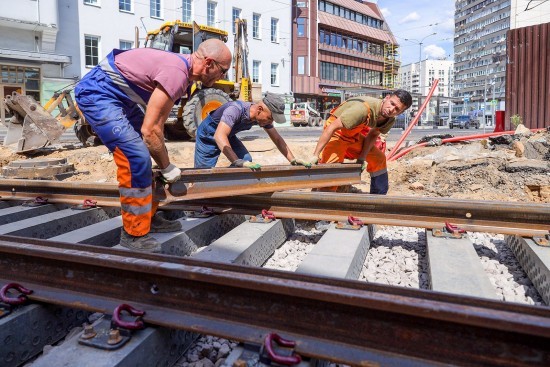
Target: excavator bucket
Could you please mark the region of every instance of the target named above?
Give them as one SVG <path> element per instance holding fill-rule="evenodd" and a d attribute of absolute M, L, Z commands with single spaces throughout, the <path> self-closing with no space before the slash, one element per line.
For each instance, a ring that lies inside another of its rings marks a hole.
<path fill-rule="evenodd" d="M 56 95 L 47 103 L 47 110 L 32 98 L 34 97 L 23 95 L 16 92 L 5 98 L 5 105 L 11 111 L 13 115 L 7 123 L 7 133 L 3 145 L 9 147 L 17 153 L 28 153 L 58 142 L 60 137 L 68 126 L 72 126 L 78 120 L 79 115 L 74 104 L 68 95 L 64 92 L 60 95 Z M 56 118 L 50 113 L 57 107 L 59 107 L 60 113 Z M 63 99 L 66 99 L 69 105 L 66 109 L 62 103 Z"/>

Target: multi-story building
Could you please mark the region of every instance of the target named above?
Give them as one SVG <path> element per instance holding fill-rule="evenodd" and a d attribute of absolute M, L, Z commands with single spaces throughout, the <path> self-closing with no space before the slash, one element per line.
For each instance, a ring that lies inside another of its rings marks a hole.
<path fill-rule="evenodd" d="M 293 0 L 292 17 L 293 36 L 292 55 L 292 89 L 296 101 L 314 101 L 322 111 L 340 102 L 342 88 L 362 88 L 364 92 L 371 91 L 378 95 L 384 90 L 384 84 L 393 88 L 393 77 L 397 74 L 396 51 L 397 43 L 376 4 L 367 1 L 347 0 L 311 0 L 301 1 Z"/>
<path fill-rule="evenodd" d="M 261 84 L 264 92 L 290 93 L 290 49 L 291 45 L 290 0 L 268 0 L 264 1 L 238 0 L 221 1 L 165 0 L 20 0 L 16 1 L 0 0 L 1 15 L 0 20 L 0 82 L 0 111 L 4 119 L 3 96 L 17 90 L 32 95 L 43 103 L 57 90 L 77 81 L 108 54 L 113 48 L 128 49 L 138 46 L 143 47 L 146 32 L 160 27 L 164 22 L 179 19 L 207 25 L 227 31 L 229 35 L 228 46 L 233 51 L 233 21 L 237 16 L 248 21 L 249 68 L 252 80 Z"/>
<path fill-rule="evenodd" d="M 420 121 L 433 121 L 438 124 L 449 119 L 449 106 L 453 104 L 450 99 L 451 93 L 453 86 L 453 61 L 449 60 L 430 60 L 426 59 L 416 63 L 402 65 L 399 71 L 400 88 L 404 89 L 410 92 L 414 97 L 427 95 L 435 79 L 440 79 L 429 104 L 424 111 Z M 419 98 L 413 98 L 413 104 L 410 111 L 413 114 L 420 109 Z"/>
<path fill-rule="evenodd" d="M 454 96 L 461 99 L 453 108 L 453 114 L 468 114 L 478 117 L 483 116 L 485 122 L 490 124 L 493 120 L 495 110 L 504 109 L 506 62 L 506 33 L 510 28 L 510 0 L 456 0 L 455 5 L 455 36 L 454 40 L 455 74 L 455 84 Z"/>

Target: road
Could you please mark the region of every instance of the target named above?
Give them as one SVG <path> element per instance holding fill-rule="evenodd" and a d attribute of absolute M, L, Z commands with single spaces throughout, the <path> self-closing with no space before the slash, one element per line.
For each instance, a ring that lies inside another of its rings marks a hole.
<path fill-rule="evenodd" d="M 484 132 L 483 127 L 479 129 L 469 129 L 465 130 L 457 129 L 451 129 L 445 127 L 436 129 L 413 128 L 406 140 L 409 141 L 416 141 L 427 135 L 442 134 L 449 134 L 455 136 L 462 136 L 480 134 Z M 301 138 L 308 139 L 314 139 L 319 137 L 322 131 L 322 127 L 294 127 L 277 127 L 277 130 L 283 138 L 292 139 L 297 139 Z M 260 128 L 253 128 L 253 129 L 239 133 L 238 136 L 244 140 L 251 140 L 268 137 Z M 400 129 L 391 129 L 387 141 L 395 141 L 399 140 L 404 130 Z M 493 127 L 487 127 L 484 131 L 488 133 L 493 131 Z"/>
<path fill-rule="evenodd" d="M 483 133 L 485 128 L 464 130 L 458 129 L 449 129 L 445 127 L 437 129 L 425 128 L 414 128 L 406 139 L 406 141 L 417 141 L 426 135 L 443 134 L 449 134 L 455 136 L 463 136 Z M 321 135 L 322 127 L 301 127 L 285 126 L 276 128 L 283 138 L 290 139 L 300 139 L 315 140 Z M 238 137 L 245 141 L 249 140 L 262 139 L 268 138 L 267 134 L 258 127 L 238 133 Z M 77 143 L 78 141 L 71 127 L 61 136 L 60 143 Z M 391 129 L 387 142 L 394 142 L 398 141 L 404 131 L 399 128 Z M 2 143 L 6 135 L 6 128 L 0 124 L 0 143 Z M 493 127 L 488 127 L 484 131 L 488 133 L 493 131 Z"/>

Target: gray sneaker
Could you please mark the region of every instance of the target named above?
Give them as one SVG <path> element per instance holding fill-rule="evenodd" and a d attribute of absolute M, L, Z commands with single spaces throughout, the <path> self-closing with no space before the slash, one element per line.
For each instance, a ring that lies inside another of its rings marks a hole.
<path fill-rule="evenodd" d="M 152 218 L 151 226 L 150 228 L 150 232 L 155 233 L 172 232 L 179 231 L 183 228 L 180 222 L 176 220 L 169 220 L 163 217 L 163 215 L 158 211 Z"/>
<path fill-rule="evenodd" d="M 133 236 L 129 234 L 122 228 L 120 241 L 120 245 L 128 249 L 138 251 L 145 252 L 160 253 L 162 249 L 161 245 L 158 241 L 148 234 L 141 236 Z"/>

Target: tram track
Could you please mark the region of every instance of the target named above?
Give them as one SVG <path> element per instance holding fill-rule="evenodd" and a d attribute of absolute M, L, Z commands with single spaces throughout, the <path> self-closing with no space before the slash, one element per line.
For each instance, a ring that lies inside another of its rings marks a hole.
<path fill-rule="evenodd" d="M 550 205 L 443 199 L 298 192 L 283 192 L 207 199 L 168 201 L 163 207 L 181 215 L 205 206 L 220 214 L 205 218 L 192 218 L 197 212 L 180 217 L 186 232 L 164 238 L 166 254 L 135 253 L 114 247 L 121 224 L 117 218 L 118 188 L 92 184 L 72 185 L 56 182 L 42 182 L 18 185 L 16 192 L 10 189 L 14 182 L 4 183 L 0 190 L 7 217 L 0 226 L 0 285 L 16 282 L 35 291 L 26 297 L 31 301 L 111 314 L 117 305 L 127 303 L 146 312 L 143 318 L 146 324 L 209 334 L 240 341 L 262 344 L 266 336 L 275 332 L 297 341 L 295 352 L 303 356 L 350 364 L 411 365 L 549 365 L 550 353 L 546 347 L 550 338 L 550 309 L 483 299 L 464 293 L 456 295 L 340 279 L 321 270 L 293 273 L 258 268 L 282 242 L 295 219 L 342 220 L 354 215 L 366 223 L 426 228 L 428 246 L 447 246 L 457 258 L 462 257 L 461 248 L 472 247 L 465 237 L 456 242 L 448 236 L 431 244 L 434 231 L 451 222 L 458 229 L 508 234 L 517 250 L 527 252 L 535 237 L 546 238 L 550 227 Z M 345 278 L 357 279 L 357 266 L 362 266 L 374 228 L 361 228 L 363 235 Z M 80 224 L 69 225 L 77 216 L 70 207 L 84 199 L 97 200 L 106 206 L 84 209 L 96 219 L 79 219 Z M 350 231 L 339 232 L 340 244 L 329 250 L 336 229 L 332 225 L 315 246 L 325 252 L 352 241 Z M 272 211 L 276 219 L 262 227 L 244 220 L 240 214 L 257 215 L 262 209 Z M 541 262 L 530 269 L 533 255 L 526 254 L 522 263 L 531 276 L 541 278 Z M 19 203 L 38 195 L 49 200 L 19 211 Z M 252 238 L 249 249 L 237 249 L 247 233 L 261 232 L 257 240 Z M 549 284 L 540 278 L 534 282 L 548 304 L 550 296 L 544 289 Z M 206 249 L 194 257 L 193 250 L 200 246 Z M 440 291 L 439 283 L 432 280 L 433 289 Z M 431 271 L 436 271 L 438 262 L 433 262 Z M 93 185 L 102 195 L 94 196 Z M 430 261 L 450 261 L 435 257 Z M 17 215 L 12 224 L 8 218 Z M 29 230 L 30 226 L 45 228 Z M 240 251 L 247 255 L 231 254 Z M 450 293 L 461 293 L 454 288 Z"/>

